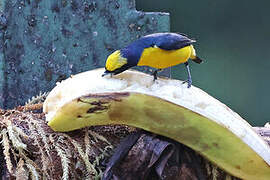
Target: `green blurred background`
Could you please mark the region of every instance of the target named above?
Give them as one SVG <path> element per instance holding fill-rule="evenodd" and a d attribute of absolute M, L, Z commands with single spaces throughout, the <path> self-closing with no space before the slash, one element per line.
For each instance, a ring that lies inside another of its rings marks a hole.
<path fill-rule="evenodd" d="M 191 63 L 191 68 L 194 85 L 199 87 L 226 104 L 255 126 L 261 126 L 270 121 L 270 110 L 269 106 L 270 96 L 270 85 L 269 81 L 270 71 L 270 48 L 269 44 L 270 40 L 270 1 L 264 0 L 251 1 L 249 0 L 240 0 L 236 1 L 230 0 L 223 1 L 211 0 L 198 1 L 162 0 L 136 0 L 137 10 L 152 12 L 155 11 L 169 12 L 171 19 L 171 31 L 184 33 L 197 40 L 196 47 L 198 55 L 206 61 L 202 64 Z M 174 78 L 182 79 L 186 79 L 187 75 L 183 65 L 173 67 L 172 74 Z"/>

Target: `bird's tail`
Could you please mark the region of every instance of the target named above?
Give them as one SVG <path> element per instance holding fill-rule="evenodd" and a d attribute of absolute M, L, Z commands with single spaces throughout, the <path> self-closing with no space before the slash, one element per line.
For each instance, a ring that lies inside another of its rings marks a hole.
<path fill-rule="evenodd" d="M 202 62 L 203 62 L 203 60 L 196 56 L 195 58 L 191 58 L 191 60 L 199 64 Z"/>

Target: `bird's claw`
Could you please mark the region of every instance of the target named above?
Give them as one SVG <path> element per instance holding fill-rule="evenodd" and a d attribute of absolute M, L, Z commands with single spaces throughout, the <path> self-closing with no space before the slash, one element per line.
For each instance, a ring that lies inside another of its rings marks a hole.
<path fill-rule="evenodd" d="M 154 83 L 157 79 L 157 76 L 158 72 L 163 71 L 160 69 L 156 69 L 158 70 L 155 70 L 152 74 L 154 78 L 153 79 Z"/>
<path fill-rule="evenodd" d="M 157 79 L 157 75 L 152 75 L 154 76 L 153 81 L 154 83 Z"/>
<path fill-rule="evenodd" d="M 187 88 L 190 88 L 192 84 L 192 80 L 190 79 L 188 79 L 182 82 L 182 84 L 183 84 L 187 83 L 187 85 L 188 83 Z"/>

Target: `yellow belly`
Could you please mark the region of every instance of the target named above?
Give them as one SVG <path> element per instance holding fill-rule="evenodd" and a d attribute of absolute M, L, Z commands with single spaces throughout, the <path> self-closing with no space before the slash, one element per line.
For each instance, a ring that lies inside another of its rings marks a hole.
<path fill-rule="evenodd" d="M 161 69 L 177 65 L 185 62 L 190 58 L 191 52 L 191 46 L 186 46 L 186 47 L 176 50 L 164 50 L 157 47 L 154 47 L 146 48 L 143 52 L 139 61 L 137 65 L 140 66 L 149 66 L 155 68 Z"/>

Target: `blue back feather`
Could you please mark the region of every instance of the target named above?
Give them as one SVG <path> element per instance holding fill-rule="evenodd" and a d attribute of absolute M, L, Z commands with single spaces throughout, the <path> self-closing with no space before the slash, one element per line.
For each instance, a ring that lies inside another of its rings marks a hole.
<path fill-rule="evenodd" d="M 157 46 L 161 49 L 168 50 L 175 50 L 183 48 L 183 47 L 191 45 L 196 40 L 192 40 L 180 34 L 172 33 L 157 33 L 149 35 L 148 35 L 141 38 L 128 45 L 128 46 L 120 50 L 122 57 L 127 58 L 129 66 L 135 66 L 137 65 L 143 51 L 146 48 Z"/>

